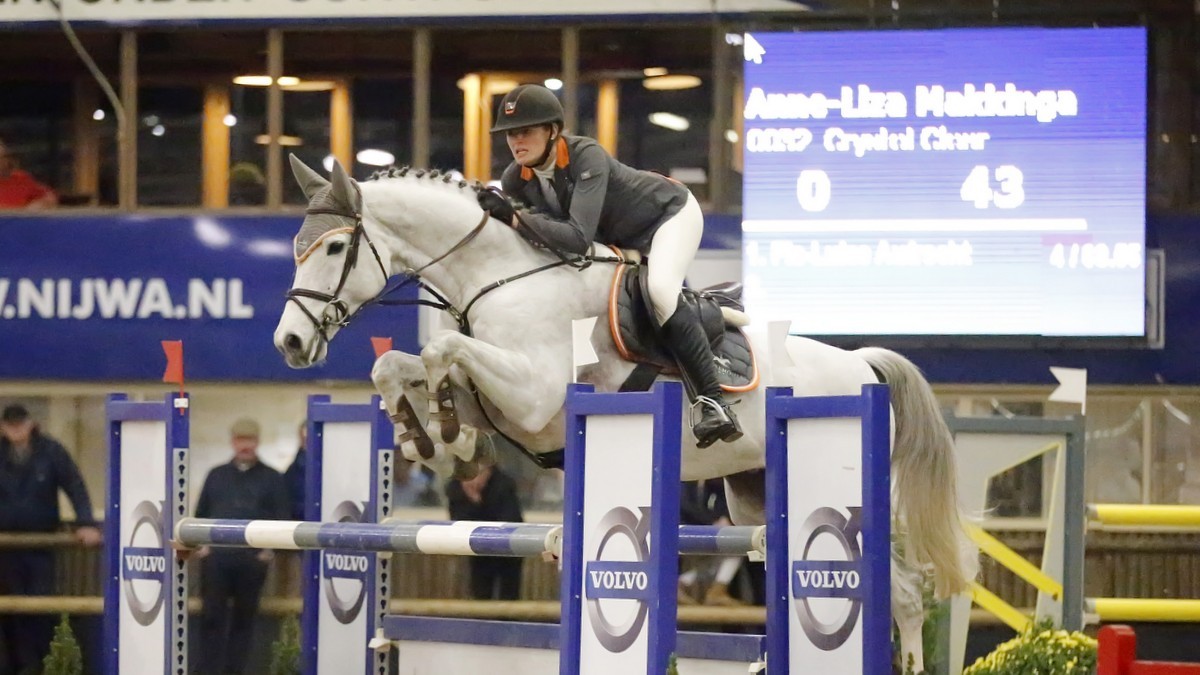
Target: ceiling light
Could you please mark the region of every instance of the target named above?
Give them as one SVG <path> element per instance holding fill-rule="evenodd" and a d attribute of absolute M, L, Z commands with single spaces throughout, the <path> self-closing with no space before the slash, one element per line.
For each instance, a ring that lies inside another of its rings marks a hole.
<path fill-rule="evenodd" d="M 272 81 L 270 75 L 245 75 L 233 77 L 233 83 L 238 85 L 266 87 L 271 85 Z M 298 85 L 300 81 L 299 77 L 289 76 L 282 76 L 277 79 L 277 83 L 282 87 L 286 87 Z"/>
<path fill-rule="evenodd" d="M 282 135 L 278 137 L 279 146 L 299 146 L 303 145 L 303 141 L 299 136 Z M 261 145 L 268 145 L 270 141 L 269 135 L 265 134 L 260 134 L 255 137 L 255 143 Z"/>
<path fill-rule="evenodd" d="M 102 109 L 95 109 L 92 116 L 94 121 L 103 121 L 106 117 L 106 112 Z"/>
<path fill-rule="evenodd" d="M 727 129 L 724 133 L 725 139 L 730 143 L 737 143 L 739 140 L 739 136 L 738 132 L 732 129 Z"/>
<path fill-rule="evenodd" d="M 656 77 L 665 75 L 668 73 L 668 69 L 664 67 L 648 67 L 643 69 L 643 75 L 646 77 Z"/>
<path fill-rule="evenodd" d="M 224 125 L 228 127 L 232 127 L 236 125 L 238 121 L 237 117 L 232 114 L 226 114 L 223 119 Z"/>
<path fill-rule="evenodd" d="M 323 80 L 300 80 L 293 84 L 288 84 L 284 83 L 285 78 L 280 78 L 281 85 L 285 90 L 295 92 L 311 92 L 328 91 L 334 89 L 336 85 L 335 81 Z"/>
<path fill-rule="evenodd" d="M 322 162 L 323 166 L 327 172 L 332 172 L 336 160 L 334 156 L 331 154 L 325 157 Z"/>
<path fill-rule="evenodd" d="M 678 90 L 694 88 L 700 86 L 702 82 L 700 78 L 692 75 L 665 75 L 643 79 L 643 88 L 650 90 Z"/>
<path fill-rule="evenodd" d="M 158 137 L 162 137 L 165 133 L 165 127 L 161 124 L 157 124 L 152 128 L 151 132 L 153 136 Z"/>
<path fill-rule="evenodd" d="M 392 153 L 378 149 L 369 148 L 359 151 L 356 155 L 356 159 L 359 163 L 371 166 L 388 166 L 393 165 L 395 161 L 395 157 Z"/>
<path fill-rule="evenodd" d="M 557 91 L 563 88 L 563 81 L 558 78 L 547 78 L 543 83 L 545 87 L 553 91 Z"/>
<path fill-rule="evenodd" d="M 264 75 L 245 75 L 241 76 L 233 77 L 233 83 L 238 85 L 247 86 L 270 86 L 271 82 L 270 76 Z"/>
<path fill-rule="evenodd" d="M 686 131 L 690 126 L 689 120 L 681 116 L 666 112 L 656 112 L 651 114 L 647 117 L 651 123 L 661 127 L 676 131 Z"/>

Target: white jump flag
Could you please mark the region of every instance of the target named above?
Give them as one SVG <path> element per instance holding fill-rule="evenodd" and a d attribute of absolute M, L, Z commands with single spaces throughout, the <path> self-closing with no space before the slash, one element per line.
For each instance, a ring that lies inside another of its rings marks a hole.
<path fill-rule="evenodd" d="M 1054 401 L 1079 403 L 1081 407 L 1081 414 L 1086 415 L 1087 370 L 1083 369 L 1056 367 L 1050 367 L 1050 370 L 1060 384 L 1049 396 L 1049 400 Z"/>
<path fill-rule="evenodd" d="M 591 337 L 598 317 L 593 316 L 588 318 L 572 320 L 573 369 L 573 381 L 578 383 L 578 371 L 580 367 L 596 363 L 600 361 L 591 342 Z"/>
<path fill-rule="evenodd" d="M 786 345 L 791 323 L 789 320 L 767 322 L 767 333 L 768 355 L 771 376 L 769 386 L 788 386 L 793 380 L 791 371 L 795 366 L 787 350 Z"/>

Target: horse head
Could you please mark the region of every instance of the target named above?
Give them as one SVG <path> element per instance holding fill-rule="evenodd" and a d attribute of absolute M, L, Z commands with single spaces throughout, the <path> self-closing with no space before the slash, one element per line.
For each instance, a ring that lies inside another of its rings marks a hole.
<path fill-rule="evenodd" d="M 274 343 L 291 368 L 305 368 L 320 362 L 327 356 L 330 341 L 354 314 L 383 290 L 390 275 L 390 252 L 388 245 L 365 211 L 361 188 L 335 159 L 329 181 L 292 155 L 290 161 L 296 179 L 309 201 L 304 220 L 294 240 L 296 273 L 274 336 Z"/>

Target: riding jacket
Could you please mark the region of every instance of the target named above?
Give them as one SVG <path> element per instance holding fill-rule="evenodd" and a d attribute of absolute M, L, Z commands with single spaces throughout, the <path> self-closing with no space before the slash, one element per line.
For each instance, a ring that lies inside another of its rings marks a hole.
<path fill-rule="evenodd" d="M 616 160 L 591 138 L 576 136 L 561 136 L 555 144 L 555 163 L 552 181 L 558 205 L 551 204 L 543 195 L 541 184 L 533 170 L 514 162 L 507 167 L 501 180 L 504 193 L 538 211 L 521 213 L 517 231 L 532 242 L 576 254 L 585 254 L 593 241 L 647 253 L 652 239 L 659 226 L 678 213 L 687 201 L 688 191 L 686 187 L 660 174 L 634 169 Z"/>

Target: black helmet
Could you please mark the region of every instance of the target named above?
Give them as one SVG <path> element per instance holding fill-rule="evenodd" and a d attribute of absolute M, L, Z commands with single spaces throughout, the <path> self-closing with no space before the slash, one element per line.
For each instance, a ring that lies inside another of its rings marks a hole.
<path fill-rule="evenodd" d="M 535 84 L 525 84 L 514 88 L 503 97 L 497 110 L 491 133 L 551 123 L 562 125 L 565 115 L 562 105 L 555 94 L 543 86 Z"/>

